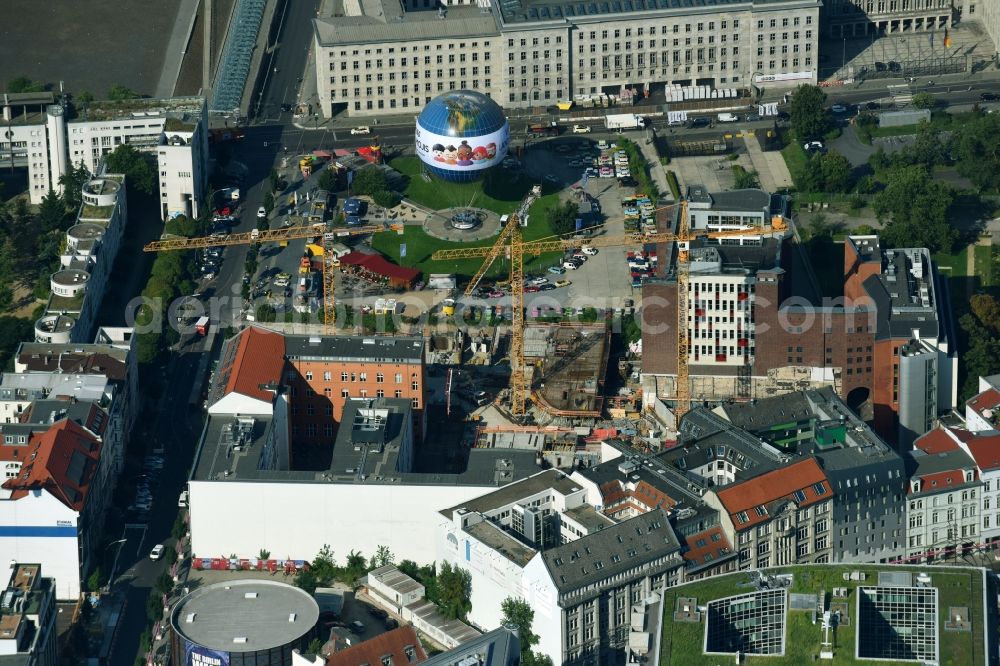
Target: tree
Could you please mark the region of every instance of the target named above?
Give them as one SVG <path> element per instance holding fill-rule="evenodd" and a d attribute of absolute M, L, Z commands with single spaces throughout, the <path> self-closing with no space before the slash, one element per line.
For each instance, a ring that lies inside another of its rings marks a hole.
<path fill-rule="evenodd" d="M 91 573 L 87 580 L 87 589 L 92 592 L 97 592 L 101 587 L 103 583 L 103 575 L 100 566 L 97 566 Z"/>
<path fill-rule="evenodd" d="M 82 161 L 76 166 L 70 166 L 66 173 L 62 174 L 59 178 L 58 182 L 63 189 L 62 197 L 66 207 L 72 211 L 78 210 L 82 202 L 81 196 L 82 192 L 82 188 L 90 178 L 90 172 Z"/>
<path fill-rule="evenodd" d="M 952 138 L 952 151 L 955 156 L 959 173 L 969 178 L 981 189 L 1000 189 L 1000 114 L 994 113 L 983 115 L 957 128 Z"/>
<path fill-rule="evenodd" d="M 13 353 L 22 341 L 30 339 L 33 334 L 33 323 L 29 320 L 11 316 L 0 316 L 0 368 L 12 370 Z"/>
<path fill-rule="evenodd" d="M 760 187 L 758 172 L 754 170 L 748 171 L 739 165 L 733 165 L 732 170 L 734 177 L 734 189 L 748 189 Z"/>
<path fill-rule="evenodd" d="M 1000 334 L 1000 304 L 993 296 L 986 294 L 976 294 L 970 297 L 970 307 L 971 311 L 979 321 L 981 325 L 989 329 L 995 334 Z"/>
<path fill-rule="evenodd" d="M 122 101 L 139 98 L 140 95 L 126 86 L 119 84 L 115 84 L 109 91 L 107 96 L 110 101 Z"/>
<path fill-rule="evenodd" d="M 84 90 L 75 96 L 75 102 L 80 106 L 84 107 L 94 101 L 95 98 L 93 94 L 88 91 Z"/>
<path fill-rule="evenodd" d="M 573 201 L 569 200 L 555 206 L 549 210 L 549 224 L 555 234 L 562 235 L 574 232 L 576 228 L 576 221 L 579 217 L 579 212 L 577 204 Z"/>
<path fill-rule="evenodd" d="M 338 185 L 337 176 L 333 169 L 327 168 L 321 171 L 318 178 L 318 187 L 320 189 L 332 192 L 338 190 Z"/>
<path fill-rule="evenodd" d="M 121 173 L 126 176 L 128 185 L 147 194 L 153 194 L 155 186 L 155 171 L 151 163 L 149 155 L 141 153 L 133 147 L 127 144 L 121 144 L 105 157 L 105 161 L 108 173 Z"/>
<path fill-rule="evenodd" d="M 13 306 L 14 298 L 13 290 L 6 284 L 0 284 L 0 311 L 7 311 Z"/>
<path fill-rule="evenodd" d="M 174 584 L 172 578 L 168 572 L 164 571 L 157 578 L 155 582 L 154 589 L 161 595 L 167 595 L 173 588 Z"/>
<path fill-rule="evenodd" d="M 294 585 L 302 589 L 311 595 L 313 594 L 318 586 L 318 582 L 316 577 L 310 568 L 304 568 L 298 572 L 293 580 Z"/>
<path fill-rule="evenodd" d="M 275 204 L 275 198 L 272 192 L 268 192 L 264 194 L 263 205 L 265 212 L 269 215 L 273 211 Z"/>
<path fill-rule="evenodd" d="M 377 192 L 383 191 L 388 189 L 385 173 L 377 166 L 369 164 L 354 172 L 353 181 L 351 187 L 354 194 L 361 195 L 373 195 Z"/>
<path fill-rule="evenodd" d="M 819 86 L 801 85 L 792 94 L 790 102 L 790 109 L 791 123 L 799 141 L 813 140 L 822 137 L 828 130 L 830 126 L 830 117 L 825 107 L 826 95 Z"/>
<path fill-rule="evenodd" d="M 318 638 L 315 638 L 310 641 L 306 653 L 312 655 L 320 655 L 321 650 L 323 645 L 323 641 Z"/>
<path fill-rule="evenodd" d="M 52 231 L 61 229 L 66 215 L 66 209 L 64 201 L 62 197 L 51 188 L 46 195 L 44 195 L 39 208 L 38 218 L 44 231 Z"/>
<path fill-rule="evenodd" d="M 390 190 L 382 190 L 374 193 L 372 196 L 374 202 L 381 207 L 388 209 L 395 207 L 400 203 L 401 199 L 399 194 Z"/>
<path fill-rule="evenodd" d="M 471 608 L 471 575 L 466 571 L 458 567 L 452 567 L 448 562 L 444 562 L 437 577 L 438 591 L 438 605 L 443 615 L 450 619 L 464 619 Z"/>
<path fill-rule="evenodd" d="M 954 195 L 950 187 L 942 182 L 933 180 L 928 169 L 921 164 L 893 169 L 886 174 L 886 187 L 874 197 L 873 207 L 880 220 L 887 216 L 891 218 L 884 226 L 881 237 L 889 247 L 927 247 L 931 252 L 950 251 L 957 239 L 957 232 L 947 223 L 947 212 L 954 199 Z"/>
<path fill-rule="evenodd" d="M 255 313 L 255 318 L 257 322 L 266 323 L 277 321 L 277 313 L 274 307 L 266 303 L 258 306 Z"/>
<path fill-rule="evenodd" d="M 911 101 L 914 108 L 921 109 L 934 109 L 938 104 L 937 99 L 930 93 L 925 90 L 914 95 Z"/>
<path fill-rule="evenodd" d="M 532 647 L 539 641 L 539 636 L 532 631 L 534 611 L 528 602 L 522 599 L 508 596 L 501 604 L 502 617 L 501 626 L 512 626 L 517 630 L 521 649 L 522 663 L 526 663 L 526 660 L 532 657 Z"/>
<path fill-rule="evenodd" d="M 348 581 L 352 583 L 361 577 L 366 571 L 366 559 L 362 553 L 352 550 L 348 555 L 346 560 L 345 573 Z"/>
<path fill-rule="evenodd" d="M 336 564 L 332 550 L 328 544 L 324 544 L 312 562 L 311 569 L 315 577 L 320 584 L 328 584 L 334 577 L 336 573 Z"/>
<path fill-rule="evenodd" d="M 40 92 L 44 91 L 44 86 L 36 82 L 25 76 L 19 76 L 10 80 L 7 84 L 6 91 L 13 94 L 22 93 Z"/>
<path fill-rule="evenodd" d="M 394 564 L 394 555 L 388 547 L 384 545 L 380 545 L 377 549 L 375 554 L 372 559 L 372 563 L 376 568 Z"/>
<path fill-rule="evenodd" d="M 833 150 L 818 156 L 813 160 L 818 162 L 820 171 L 822 175 L 822 191 L 827 192 L 848 192 L 850 185 L 852 167 L 849 161 L 841 154 Z"/>

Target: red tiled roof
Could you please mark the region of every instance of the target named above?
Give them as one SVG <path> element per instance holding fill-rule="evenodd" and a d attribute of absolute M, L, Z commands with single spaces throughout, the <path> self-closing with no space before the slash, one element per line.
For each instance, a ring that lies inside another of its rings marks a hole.
<path fill-rule="evenodd" d="M 965 430 L 954 428 L 948 428 L 940 427 L 930 431 L 916 440 L 914 443 L 914 447 L 921 450 L 930 455 L 956 450 L 960 448 L 955 438 L 957 438 L 962 441 L 967 441 L 972 438 L 972 434 Z"/>
<path fill-rule="evenodd" d="M 373 273 L 398 280 L 415 281 L 420 275 L 420 270 L 402 267 L 390 262 L 380 255 L 356 252 L 352 252 L 340 257 L 341 265 L 351 265 L 360 266 Z"/>
<path fill-rule="evenodd" d="M 973 437 L 967 441 L 968 451 L 975 461 L 980 470 L 988 470 L 1000 468 L 1000 434 L 996 435 L 978 436 Z"/>
<path fill-rule="evenodd" d="M 919 477 L 923 483 L 921 493 L 930 492 L 934 490 L 944 490 L 950 487 L 955 487 L 960 486 L 966 483 L 963 470 L 957 469 L 923 475 Z"/>
<path fill-rule="evenodd" d="M 84 505 L 90 482 L 96 469 L 101 447 L 100 442 L 92 435 L 71 420 L 63 420 L 41 433 L 33 433 L 24 452 L 23 464 L 18 476 L 5 481 L 2 487 L 12 491 L 11 499 L 18 500 L 32 490 L 45 489 L 73 510 L 81 511 Z"/>
<path fill-rule="evenodd" d="M 805 497 L 804 501 L 797 503 L 801 507 L 806 507 L 818 502 L 832 497 L 832 489 L 823 471 L 815 459 L 809 458 L 786 467 L 780 468 L 718 491 L 717 495 L 723 506 L 730 515 L 736 530 L 740 531 L 770 519 L 770 511 L 763 516 L 758 515 L 756 508 L 786 498 L 791 498 L 796 491 L 802 491 Z M 823 483 L 824 492 L 818 495 L 813 485 Z M 744 521 L 738 518 L 739 512 L 746 512 L 748 520 Z"/>
<path fill-rule="evenodd" d="M 668 495 L 645 481 L 639 481 L 633 490 L 628 488 L 617 479 L 600 486 L 604 506 L 610 506 L 625 500 L 631 500 L 631 505 L 638 510 L 647 511 L 654 509 L 660 506 L 668 510 L 678 503 Z"/>
<path fill-rule="evenodd" d="M 731 553 L 731 546 L 721 526 L 717 525 L 684 539 L 691 548 L 683 553 L 683 558 L 695 566 L 701 566 L 724 558 Z M 706 544 L 700 547 L 696 544 L 703 538 Z M 711 555 L 711 559 L 707 561 L 705 559 L 706 555 Z M 717 540 L 713 541 L 713 535 L 717 535 Z"/>
<path fill-rule="evenodd" d="M 987 409 L 992 409 L 1000 405 L 1000 392 L 993 388 L 990 388 L 969 399 L 966 404 L 978 412 Z"/>
<path fill-rule="evenodd" d="M 281 382 L 285 361 L 284 357 L 285 349 L 283 334 L 252 326 L 241 332 L 237 350 L 233 356 L 230 368 L 224 368 L 219 371 L 228 374 L 222 395 L 234 392 L 267 402 L 272 400 L 273 394 L 260 388 L 262 384 Z"/>
<path fill-rule="evenodd" d="M 361 666 L 365 664 L 372 666 L 381 666 L 383 656 L 391 656 L 393 666 L 407 666 L 421 663 L 427 660 L 427 656 L 412 627 L 403 626 L 338 652 L 332 654 L 327 657 L 327 666 Z M 411 646 L 416 657 L 411 661 L 404 650 Z"/>

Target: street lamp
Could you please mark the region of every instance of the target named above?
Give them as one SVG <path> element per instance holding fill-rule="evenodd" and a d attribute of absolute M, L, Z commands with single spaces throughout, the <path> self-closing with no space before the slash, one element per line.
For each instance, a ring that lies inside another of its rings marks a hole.
<path fill-rule="evenodd" d="M 112 546 L 119 545 L 108 580 L 106 587 L 109 591 L 114 582 L 118 559 L 120 555 L 120 545 L 128 541 L 126 537 L 121 539 L 111 542 L 105 547 L 104 552 L 105 552 Z"/>

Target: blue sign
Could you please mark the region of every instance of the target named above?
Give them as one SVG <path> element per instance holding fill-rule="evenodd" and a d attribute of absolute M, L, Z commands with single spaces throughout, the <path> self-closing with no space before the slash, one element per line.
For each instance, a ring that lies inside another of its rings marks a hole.
<path fill-rule="evenodd" d="M 402 258 L 406 257 L 407 247 L 406 243 L 402 243 L 401 245 L 400 243 L 400 258 Z"/>
<path fill-rule="evenodd" d="M 577 218 L 575 222 L 576 226 L 576 231 L 580 231 L 583 227 L 584 223 L 583 219 L 579 218 Z"/>
<path fill-rule="evenodd" d="M 353 176 L 354 172 L 352 171 L 348 171 L 347 176 L 347 181 L 348 185 L 351 185 L 353 181 Z"/>
<path fill-rule="evenodd" d="M 185 651 L 184 666 L 229 666 L 230 662 L 230 653 L 213 650 L 193 643 L 189 641 L 185 641 Z"/>

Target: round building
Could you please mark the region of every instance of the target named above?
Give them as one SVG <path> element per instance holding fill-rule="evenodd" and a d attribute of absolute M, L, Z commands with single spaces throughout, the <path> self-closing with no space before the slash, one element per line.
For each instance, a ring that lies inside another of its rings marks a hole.
<path fill-rule="evenodd" d="M 289 666 L 292 662 L 292 650 L 297 649 L 304 653 L 314 635 L 319 613 L 318 604 L 310 594 L 294 586 L 270 580 L 244 579 L 206 585 L 189 593 L 176 604 L 171 612 L 172 646 L 172 662 L 174 666 Z"/>
<path fill-rule="evenodd" d="M 502 108 L 488 96 L 473 90 L 453 90 L 431 100 L 420 113 L 416 121 L 415 142 L 416 154 L 431 173 L 446 180 L 461 182 L 470 181 L 483 175 L 484 171 L 500 163 L 508 152 L 509 124 Z"/>

